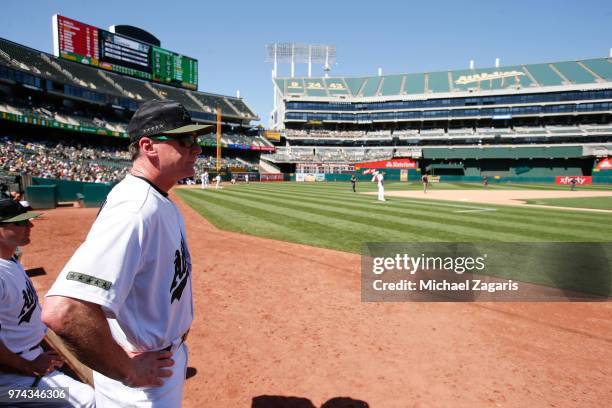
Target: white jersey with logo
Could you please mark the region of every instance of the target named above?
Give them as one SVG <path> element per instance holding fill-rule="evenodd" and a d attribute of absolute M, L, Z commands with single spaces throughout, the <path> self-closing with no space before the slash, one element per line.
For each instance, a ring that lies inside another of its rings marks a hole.
<path fill-rule="evenodd" d="M 41 309 L 35 288 L 20 263 L 15 260 L 0 259 L 0 340 L 11 351 L 26 360 L 31 361 L 37 358 L 43 351 L 39 344 L 44 337 L 47 329 L 41 319 Z M 87 385 L 79 382 L 58 371 L 54 371 L 40 379 L 36 388 L 44 390 L 60 387 L 69 387 L 69 397 L 64 406 L 77 407 L 95 407 L 94 390 Z M 36 377 L 7 372 L 3 372 L 0 368 L 0 395 L 7 396 L 7 389 L 24 388 L 31 387 Z M 31 406 L 47 406 L 43 401 L 38 405 L 32 403 Z"/>
<path fill-rule="evenodd" d="M 31 349 L 38 345 L 44 337 L 46 332 L 46 327 L 41 320 L 41 309 L 36 292 L 30 279 L 19 262 L 15 260 L 0 259 L 0 339 L 7 348 L 14 353 L 27 354 L 29 360 L 36 358 L 40 352 L 30 353 Z"/>
<path fill-rule="evenodd" d="M 184 220 L 174 203 L 147 181 L 128 174 L 109 194 L 85 241 L 78 249 L 63 269 L 47 296 L 59 295 L 83 300 L 101 305 L 106 312 L 112 334 L 116 342 L 128 351 L 150 351 L 161 350 L 178 341 L 189 328 L 193 319 L 191 276 L 191 262 L 186 240 Z"/>

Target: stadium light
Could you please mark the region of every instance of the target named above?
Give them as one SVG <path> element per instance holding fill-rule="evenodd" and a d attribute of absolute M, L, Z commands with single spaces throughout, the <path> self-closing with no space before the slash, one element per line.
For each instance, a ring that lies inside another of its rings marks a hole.
<path fill-rule="evenodd" d="M 295 63 L 308 64 L 308 77 L 312 77 L 312 64 L 322 64 L 325 72 L 324 76 L 327 78 L 332 65 L 336 63 L 336 45 L 313 45 L 294 43 L 270 43 L 266 45 L 266 62 L 273 64 L 272 75 L 272 82 L 277 76 L 279 63 L 291 63 L 291 77 L 295 77 Z M 271 128 L 275 128 L 279 125 L 276 120 L 279 104 L 279 100 L 282 96 L 273 85 L 274 91 L 274 103 L 272 112 L 270 114 L 270 122 Z"/>
<path fill-rule="evenodd" d="M 277 69 L 278 63 L 291 63 L 291 77 L 295 77 L 295 63 L 301 63 L 308 64 L 308 77 L 311 77 L 312 71 L 312 64 L 322 64 L 326 73 L 326 76 L 332 65 L 336 63 L 336 46 L 332 45 L 313 45 L 294 43 L 275 43 L 271 44 L 266 44 L 266 62 L 273 63 L 273 78 L 277 77 Z"/>

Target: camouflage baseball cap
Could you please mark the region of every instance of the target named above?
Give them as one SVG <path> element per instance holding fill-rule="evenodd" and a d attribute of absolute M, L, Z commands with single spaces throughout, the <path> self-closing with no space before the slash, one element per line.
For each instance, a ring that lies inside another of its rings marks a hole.
<path fill-rule="evenodd" d="M 10 223 L 28 220 L 39 216 L 42 214 L 35 212 L 29 211 L 23 206 L 18 202 L 11 199 L 2 199 L 0 202 L 0 223 Z"/>
<path fill-rule="evenodd" d="M 143 137 L 148 137 L 156 135 L 162 135 L 179 138 L 186 134 L 203 134 L 213 127 L 212 125 L 200 125 L 193 122 L 189 113 L 181 103 L 171 100 L 160 100 L 156 99 L 145 102 L 141 105 L 136 112 L 129 123 L 127 131 L 132 143 Z"/>

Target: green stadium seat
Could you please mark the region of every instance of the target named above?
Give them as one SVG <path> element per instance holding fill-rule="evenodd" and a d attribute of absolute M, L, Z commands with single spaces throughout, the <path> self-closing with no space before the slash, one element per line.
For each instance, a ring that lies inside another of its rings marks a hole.
<path fill-rule="evenodd" d="M 165 98 L 174 100 L 179 102 L 185 106 L 189 110 L 196 111 L 200 111 L 202 110 L 198 104 L 189 97 L 187 95 L 184 91 L 174 87 L 153 83 L 152 82 L 152 86 Z"/>
<path fill-rule="evenodd" d="M 401 93 L 401 89 L 402 81 L 404 77 L 403 75 L 392 75 L 383 77 L 383 82 L 381 90 L 381 95 L 386 96 L 394 95 L 398 95 Z"/>
<path fill-rule="evenodd" d="M 382 80 L 382 77 L 368 77 L 370 78 L 366 78 L 366 81 L 364 86 L 362 90 L 362 96 L 367 97 L 373 96 L 377 96 L 377 91 L 378 93 L 379 86 Z"/>
<path fill-rule="evenodd" d="M 365 80 L 365 78 L 345 78 L 345 81 L 350 91 L 352 96 L 357 96 Z"/>
<path fill-rule="evenodd" d="M 410 74 L 406 75 L 406 80 L 405 80 L 403 92 L 406 94 L 423 94 L 425 91 L 425 75 L 422 73 L 418 74 Z"/>
<path fill-rule="evenodd" d="M 158 96 L 146 86 L 144 80 L 134 79 L 121 75 L 109 72 L 104 73 L 127 92 L 126 93 L 130 98 L 138 100 L 146 100 L 158 98 Z"/>
<path fill-rule="evenodd" d="M 443 72 L 435 72 L 427 74 L 428 75 L 427 90 L 431 92 L 437 93 L 444 92 L 450 92 L 450 89 L 448 77 L 448 70 Z"/>
<path fill-rule="evenodd" d="M 604 80 L 608 81 L 612 81 L 612 59 L 592 59 L 588 60 L 584 60 L 580 62 Z"/>
<path fill-rule="evenodd" d="M 595 82 L 596 78 L 590 73 L 582 67 L 576 62 L 570 61 L 566 62 L 559 62 L 553 64 L 558 70 L 564 76 L 573 83 L 581 84 L 584 83 L 591 83 Z"/>
<path fill-rule="evenodd" d="M 552 86 L 563 85 L 562 78 L 551 68 L 549 64 L 533 64 L 531 65 L 526 65 L 524 66 L 532 76 L 533 76 L 540 86 Z"/>

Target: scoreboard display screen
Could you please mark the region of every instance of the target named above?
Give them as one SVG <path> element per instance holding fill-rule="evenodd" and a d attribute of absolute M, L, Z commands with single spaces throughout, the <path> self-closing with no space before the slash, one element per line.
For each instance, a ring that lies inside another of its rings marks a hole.
<path fill-rule="evenodd" d="M 171 85 L 197 90 L 198 64 L 197 60 L 164 49 L 156 46 L 105 30 L 59 15 L 53 15 L 54 51 L 56 56 L 69 60 L 89 65 L 118 73 Z"/>

